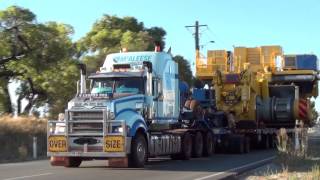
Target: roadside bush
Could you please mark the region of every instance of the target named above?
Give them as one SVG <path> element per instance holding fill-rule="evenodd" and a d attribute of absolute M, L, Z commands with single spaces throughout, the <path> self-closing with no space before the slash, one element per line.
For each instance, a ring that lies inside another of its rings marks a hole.
<path fill-rule="evenodd" d="M 7 115 L 0 117 L 0 162 L 16 161 L 23 160 L 31 159 L 33 152 L 32 147 L 33 149 L 33 137 L 37 137 L 37 151 L 38 157 L 42 157 L 46 156 L 46 125 L 47 121 L 44 119 L 38 119 L 34 117 L 12 117 Z"/>

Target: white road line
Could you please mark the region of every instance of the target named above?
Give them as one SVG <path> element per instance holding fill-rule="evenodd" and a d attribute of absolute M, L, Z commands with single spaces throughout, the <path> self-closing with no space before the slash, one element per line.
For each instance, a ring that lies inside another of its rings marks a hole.
<path fill-rule="evenodd" d="M 273 159 L 277 156 L 274 156 L 261 160 L 254 162 L 241 166 L 227 170 L 222 172 L 216 173 L 206 176 L 194 179 L 195 180 L 202 180 L 215 177 L 220 175 L 223 174 L 234 171 L 244 168 L 252 166 L 257 164 L 262 163 L 266 161 L 268 161 Z"/>
<path fill-rule="evenodd" d="M 45 176 L 53 174 L 54 173 L 45 173 L 41 174 L 36 174 L 27 176 L 23 176 L 10 178 L 2 179 L 5 180 L 14 180 L 21 179 L 30 178 L 34 177 Z"/>
<path fill-rule="evenodd" d="M 32 161 L 20 162 L 10 163 L 0 164 L 0 167 L 13 166 L 24 166 L 40 163 L 44 162 L 46 163 L 50 161 L 46 160 L 34 160 L 36 161 Z"/>

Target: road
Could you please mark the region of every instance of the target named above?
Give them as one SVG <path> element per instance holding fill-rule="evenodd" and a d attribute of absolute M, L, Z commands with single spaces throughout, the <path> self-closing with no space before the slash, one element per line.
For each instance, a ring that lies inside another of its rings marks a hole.
<path fill-rule="evenodd" d="M 145 180 L 149 179 L 156 180 L 169 180 L 173 179 L 178 180 L 191 180 L 214 179 L 219 179 L 227 176 L 240 170 L 263 163 L 272 159 L 275 154 L 275 150 L 261 150 L 257 151 L 254 151 L 248 154 L 239 155 L 235 154 L 216 154 L 209 158 L 201 158 L 193 159 L 188 161 L 172 160 L 168 158 L 158 158 L 150 159 L 145 168 L 141 169 L 119 168 L 106 168 L 106 161 L 84 161 L 79 168 L 74 168 L 54 167 L 50 166 L 48 160 L 34 161 L 20 163 L 0 164 L 0 180 L 19 180 L 17 179 L 37 180 L 43 179 L 50 180 L 88 180 L 100 180 L 105 179 L 118 180 L 122 179 L 135 180 Z"/>

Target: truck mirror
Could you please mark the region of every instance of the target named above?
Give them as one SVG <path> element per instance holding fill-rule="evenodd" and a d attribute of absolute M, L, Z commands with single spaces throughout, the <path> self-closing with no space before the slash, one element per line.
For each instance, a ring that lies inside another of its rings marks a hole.
<path fill-rule="evenodd" d="M 161 92 L 159 92 L 156 97 L 153 98 L 154 101 L 162 100 L 163 98 L 163 96 Z"/>
<path fill-rule="evenodd" d="M 159 92 L 157 98 L 159 100 L 163 100 L 163 93 L 161 92 Z"/>
<path fill-rule="evenodd" d="M 148 61 L 143 61 L 143 66 L 148 68 L 148 72 L 151 73 L 152 73 L 152 63 Z"/>

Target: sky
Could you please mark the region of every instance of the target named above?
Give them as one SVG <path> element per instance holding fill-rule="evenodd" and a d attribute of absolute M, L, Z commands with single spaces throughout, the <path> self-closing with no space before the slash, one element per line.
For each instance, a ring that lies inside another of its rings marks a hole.
<path fill-rule="evenodd" d="M 121 17 L 128 16 L 132 16 L 136 18 L 148 28 L 155 26 L 161 27 L 165 29 L 167 33 L 166 38 L 166 50 L 170 47 L 173 55 L 182 55 L 193 65 L 195 52 L 194 47 L 193 29 L 184 27 L 187 25 L 193 25 L 197 19 L 200 24 L 209 25 L 200 29 L 201 34 L 200 39 L 201 50 L 204 55 L 207 49 L 223 49 L 232 50 L 234 46 L 243 46 L 252 47 L 264 45 L 282 45 L 285 54 L 313 53 L 320 57 L 320 0 L 266 0 L 262 1 L 254 0 L 163 0 L 159 1 L 143 0 L 44 0 L 0 0 L 0 11 L 10 6 L 15 5 L 30 9 L 37 17 L 38 22 L 56 21 L 74 26 L 75 33 L 72 37 L 74 41 L 84 36 L 91 28 L 94 22 L 100 19 L 104 14 L 115 15 Z M 317 108 L 320 112 L 320 100 L 317 100 Z M 215 41 L 215 43 L 208 43 L 211 41 Z"/>

